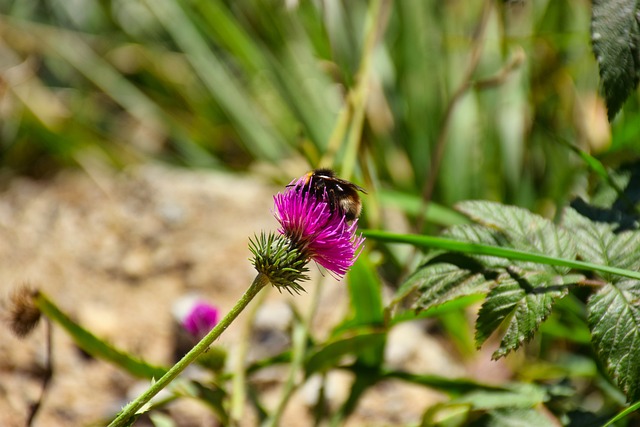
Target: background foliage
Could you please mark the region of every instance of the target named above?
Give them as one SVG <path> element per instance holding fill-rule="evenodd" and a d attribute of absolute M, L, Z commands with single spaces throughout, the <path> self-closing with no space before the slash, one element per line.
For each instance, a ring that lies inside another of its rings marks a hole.
<path fill-rule="evenodd" d="M 614 209 L 615 197 L 633 189 L 634 170 L 619 176 L 610 172 L 639 156 L 640 114 L 637 92 L 637 49 L 620 53 L 593 34 L 607 34 L 609 20 L 591 21 L 591 2 L 584 0 L 459 0 L 443 2 L 417 0 L 235 1 L 142 0 L 112 1 L 0 0 L 0 169 L 5 180 L 19 173 L 44 179 L 62 168 L 85 168 L 97 159 L 118 168 L 154 159 L 194 168 L 258 171 L 281 183 L 290 180 L 281 165 L 336 166 L 341 175 L 369 188 L 362 225 L 395 231 L 399 225 L 381 212 L 399 208 L 410 231 L 432 235 L 449 225 L 446 237 L 637 270 L 635 235 L 584 219 L 565 207 L 569 204 L 594 221 L 623 211 Z M 629 360 L 617 365 L 608 354 L 638 347 L 637 329 L 628 324 L 638 319 L 635 281 L 557 266 L 478 255 L 469 257 L 433 252 L 411 276 L 420 259 L 393 246 L 379 244 L 376 257 L 363 256 L 349 278 L 353 313 L 326 343 L 300 344 L 302 370 L 309 375 L 337 365 L 343 355 L 359 350 L 351 369 L 358 377 L 349 399 L 333 418 L 335 424 L 348 416 L 363 391 L 375 381 L 404 374 L 383 369 L 384 334 L 366 328 L 388 324 L 393 306 L 385 307 L 379 293 L 383 285 L 396 288 L 410 277 L 396 295 L 400 301 L 413 283 L 419 288 L 421 314 L 395 313 L 391 324 L 420 316 L 439 316 L 444 333 L 463 356 L 501 327 L 506 331 L 496 358 L 518 348 L 540 328 L 533 361 L 514 368 L 523 382 L 497 390 L 477 384 L 406 375 L 403 379 L 451 393 L 451 403 L 425 412 L 425 424 L 435 423 L 459 404 L 468 409 L 462 423 L 508 425 L 513 418 L 539 425 L 542 401 L 566 425 L 582 416 L 586 392 L 570 388 L 578 365 L 586 363 L 587 388 L 603 401 L 600 413 L 587 416 L 594 423 L 623 409 L 625 398 L 610 384 L 611 379 L 632 400 L 638 399 L 638 379 Z M 474 302 L 479 289 L 488 296 L 481 306 L 473 343 L 473 326 L 464 321 L 464 307 Z M 611 16 L 636 2 L 596 2 L 593 16 Z M 603 278 L 607 284 L 592 295 L 587 286 L 569 294 L 569 285 Z M 624 15 L 615 30 L 638 38 L 637 21 Z M 473 199 L 493 201 L 525 208 L 497 208 L 490 203 L 457 205 L 465 217 L 451 209 L 456 202 Z M 547 293 L 527 294 L 521 282 L 552 288 Z M 622 336 L 610 339 L 608 323 L 627 325 Z M 621 303 L 618 320 L 597 315 Z M 610 67 L 599 70 L 589 40 Z M 617 226 L 634 227 L 634 207 L 623 222 Z M 486 402 L 500 392 L 503 406 Z M 601 79 L 606 101 L 598 96 Z M 622 59 L 629 67 L 616 72 Z M 552 351 L 562 341 L 563 352 Z"/>

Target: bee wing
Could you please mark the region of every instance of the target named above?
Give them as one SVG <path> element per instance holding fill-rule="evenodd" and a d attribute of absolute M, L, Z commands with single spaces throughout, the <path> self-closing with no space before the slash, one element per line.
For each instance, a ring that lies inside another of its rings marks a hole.
<path fill-rule="evenodd" d="M 345 186 L 353 188 L 365 194 L 367 194 L 366 190 L 363 188 L 351 182 L 344 180 L 339 180 L 341 184 L 345 185 Z"/>
<path fill-rule="evenodd" d="M 340 178 L 334 177 L 330 177 L 332 178 L 324 178 L 326 179 L 334 182 L 344 187 L 354 189 L 361 192 L 365 194 L 367 194 L 366 190 L 363 188 L 349 181 Z M 340 191 L 345 191 L 342 187 Z"/>
<path fill-rule="evenodd" d="M 359 191 L 365 194 L 368 194 L 366 190 L 363 188 L 355 184 L 351 183 L 352 186 L 353 184 L 353 188 L 354 187 Z"/>

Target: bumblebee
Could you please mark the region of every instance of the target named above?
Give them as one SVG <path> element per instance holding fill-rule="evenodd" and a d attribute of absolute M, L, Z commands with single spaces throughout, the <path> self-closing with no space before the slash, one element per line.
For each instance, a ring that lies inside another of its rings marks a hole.
<path fill-rule="evenodd" d="M 348 181 L 338 178 L 333 170 L 324 168 L 311 171 L 306 174 L 304 182 L 301 187 L 303 193 L 309 192 L 317 198 L 322 198 L 326 195 L 329 206 L 331 212 L 339 212 L 343 215 L 347 221 L 352 221 L 359 217 L 362 209 L 362 204 L 358 192 L 366 193 L 366 191 L 361 187 Z"/>

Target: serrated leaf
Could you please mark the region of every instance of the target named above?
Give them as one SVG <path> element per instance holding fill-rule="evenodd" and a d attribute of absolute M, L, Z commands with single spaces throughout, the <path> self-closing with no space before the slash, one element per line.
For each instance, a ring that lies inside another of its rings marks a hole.
<path fill-rule="evenodd" d="M 489 287 L 492 282 L 490 278 L 486 278 L 483 274 L 481 265 L 467 269 L 461 267 L 452 263 L 443 263 L 428 264 L 421 267 L 412 275 L 407 280 L 408 286 L 414 286 L 420 295 L 414 306 L 418 310 L 426 310 L 430 308 L 460 297 L 488 292 Z M 458 257 L 465 258 L 459 254 Z"/>
<path fill-rule="evenodd" d="M 476 224 L 449 227 L 443 234 L 444 237 L 448 237 L 467 242 L 485 244 L 500 247 L 510 246 L 508 241 L 504 234 L 498 231 Z M 478 255 L 472 255 L 473 258 L 478 260 L 488 267 L 506 267 L 513 264 L 513 261 L 503 258 Z"/>
<path fill-rule="evenodd" d="M 588 322 L 592 332 L 592 341 L 597 354 L 606 367 L 608 372 L 627 396 L 628 401 L 634 401 L 640 399 L 640 369 L 638 357 L 640 353 L 640 282 L 632 280 L 624 280 L 615 284 L 606 284 L 590 297 L 587 306 L 589 311 Z"/>
<path fill-rule="evenodd" d="M 504 232 L 507 231 L 519 236 L 527 237 L 531 231 L 535 231 L 548 221 L 542 217 L 532 213 L 526 209 L 514 206 L 505 205 L 495 202 L 480 200 L 472 200 L 457 203 L 455 209 L 463 213 L 475 222 L 485 225 Z"/>
<path fill-rule="evenodd" d="M 447 238 L 422 235 L 402 234 L 391 233 L 379 230 L 363 230 L 363 236 L 382 242 L 410 244 L 420 248 L 440 249 L 454 252 L 474 255 L 479 254 L 504 258 L 516 261 L 525 261 L 534 266 L 544 265 L 557 266 L 582 271 L 604 272 L 634 279 L 640 281 L 640 272 L 611 266 L 596 264 L 589 262 L 553 256 L 536 252 L 524 251 L 506 247 L 500 247 L 483 244 L 470 243 Z"/>
<path fill-rule="evenodd" d="M 640 281 L 602 273 L 602 278 L 607 281 L 590 297 L 587 305 L 589 326 L 592 334 L 592 342 L 596 352 L 611 376 L 630 401 L 640 399 L 640 362 L 637 357 L 640 352 Z M 592 222 L 568 208 L 565 212 L 564 224 L 573 230 L 574 237 L 578 243 L 578 253 L 586 260 L 604 265 L 635 270 L 640 269 L 640 231 L 630 231 L 614 234 L 612 225 Z"/>
<path fill-rule="evenodd" d="M 593 0 L 592 13 L 592 30 L 591 37 L 595 56 L 598 64 L 608 111 L 608 117 L 611 122 L 631 92 L 637 87 L 640 74 L 640 48 L 638 44 L 640 40 L 640 29 L 637 16 L 638 5 L 636 0 Z"/>
<path fill-rule="evenodd" d="M 480 294 L 472 294 L 472 295 L 460 297 L 448 301 L 436 306 L 435 305 L 428 309 L 420 311 L 416 313 L 415 309 L 408 310 L 400 308 L 393 316 L 388 326 L 392 326 L 404 322 L 430 318 L 436 318 L 441 316 L 445 316 L 453 312 L 459 312 L 463 309 L 482 301 L 484 299 L 484 295 Z"/>
<path fill-rule="evenodd" d="M 502 273 L 498 279 L 496 285 L 489 293 L 478 314 L 478 319 L 476 325 L 476 345 L 479 347 L 504 323 L 507 327 L 499 349 L 494 352 L 492 358 L 497 359 L 516 349 L 525 341 L 531 338 L 540 325 L 550 313 L 555 300 L 565 295 L 568 291 L 568 285 L 582 278 L 578 275 L 556 275 L 543 271 L 525 271 L 517 272 L 512 269 L 507 273 Z"/>
<path fill-rule="evenodd" d="M 573 238 L 576 242 L 578 255 L 588 262 L 632 270 L 640 270 L 640 231 L 626 231 L 614 235 L 614 226 L 610 224 L 593 222 L 582 216 L 572 209 L 567 208 L 564 213 L 563 225 L 572 231 Z M 615 283 L 623 278 L 617 275 L 601 273 L 602 278 L 611 283 Z"/>
<path fill-rule="evenodd" d="M 505 235 L 511 246 L 515 249 L 539 253 L 560 258 L 571 259 L 575 258 L 576 253 L 575 246 L 569 234 L 562 228 L 555 226 L 552 222 L 525 209 L 512 206 L 508 206 L 493 202 L 481 201 L 468 201 L 457 204 L 456 208 L 478 223 L 499 231 Z M 568 267 L 548 266 L 537 266 L 530 263 L 524 264 L 517 264 L 535 269 L 543 268 L 560 273 L 565 273 L 569 271 Z"/>

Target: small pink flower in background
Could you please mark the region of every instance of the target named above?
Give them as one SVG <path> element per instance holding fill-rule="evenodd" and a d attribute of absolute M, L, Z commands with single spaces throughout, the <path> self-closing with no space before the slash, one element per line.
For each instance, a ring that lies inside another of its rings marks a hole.
<path fill-rule="evenodd" d="M 356 235 L 357 219 L 349 224 L 344 215 L 337 214 L 330 209 L 327 196 L 319 197 L 315 195 L 310 191 L 300 191 L 307 181 L 306 176 L 292 182 L 285 191 L 274 196 L 276 218 L 280 224 L 279 232 L 288 238 L 297 249 L 306 257 L 313 260 L 334 274 L 339 278 L 343 277 L 356 260 L 360 252 L 364 238 Z"/>
<path fill-rule="evenodd" d="M 219 317 L 219 310 L 212 305 L 205 302 L 198 301 L 194 304 L 189 312 L 183 320 L 183 327 L 193 336 L 199 339 L 205 336 L 218 323 Z"/>

